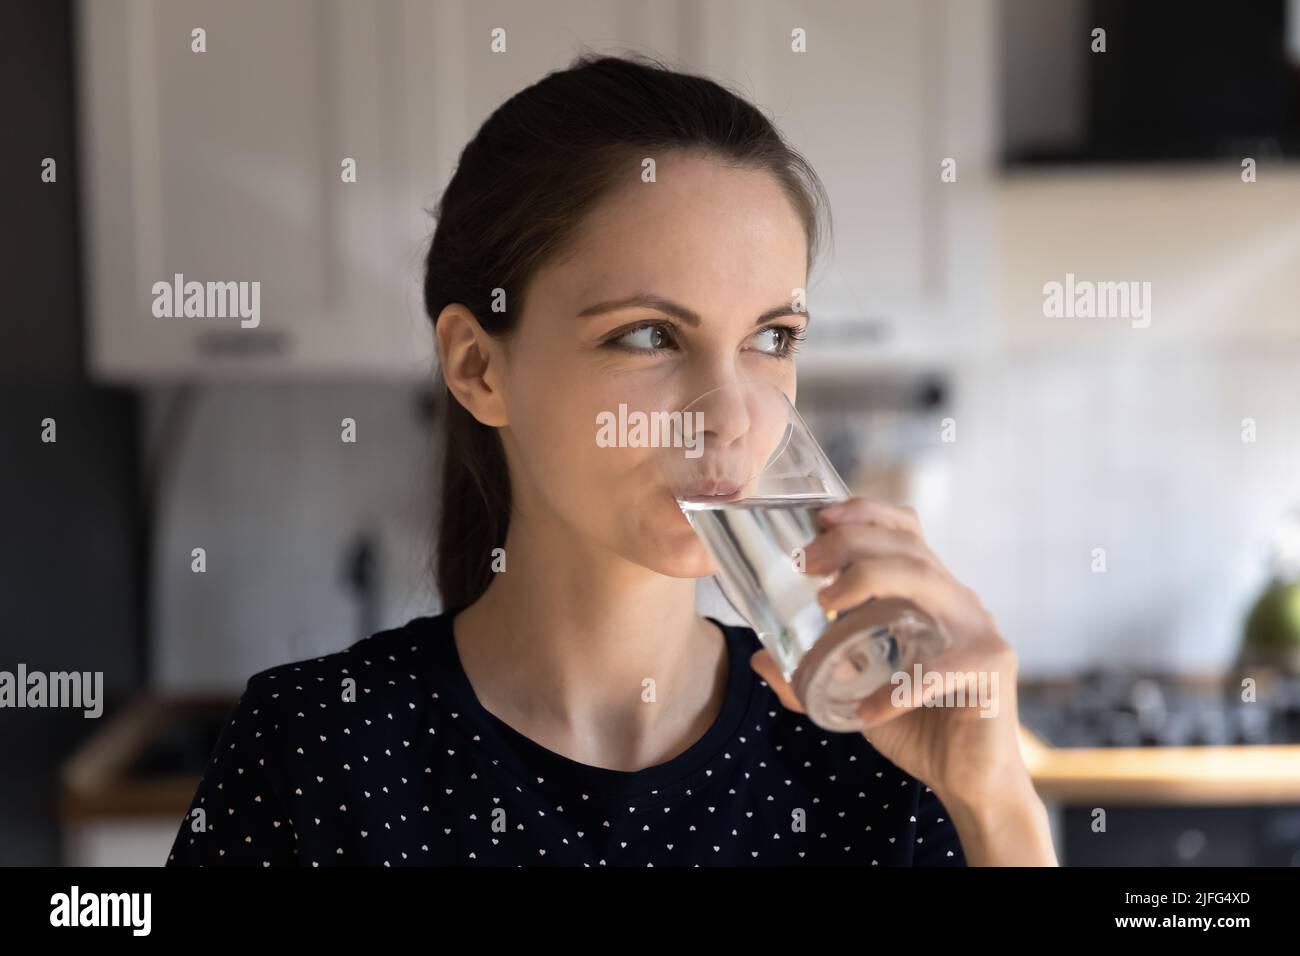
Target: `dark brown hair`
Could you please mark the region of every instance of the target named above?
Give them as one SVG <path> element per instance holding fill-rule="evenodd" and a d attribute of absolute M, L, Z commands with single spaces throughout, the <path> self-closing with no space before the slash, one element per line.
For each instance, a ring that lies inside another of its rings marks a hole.
<path fill-rule="evenodd" d="M 611 56 L 582 53 L 566 69 L 552 72 L 497 107 L 462 151 L 455 171 L 433 212 L 437 222 L 427 257 L 424 290 L 425 310 L 435 323 L 446 305 L 460 302 L 493 337 L 508 337 L 524 312 L 528 282 L 542 264 L 564 254 L 582 221 L 602 195 L 620 183 L 639 180 L 643 157 L 687 149 L 737 167 L 769 170 L 778 180 L 805 225 L 809 272 L 818 252 L 822 222 L 829 228 L 829 206 L 824 187 L 806 160 L 785 142 L 771 121 L 745 98 L 706 78 L 678 71 L 647 55 Z M 445 609 L 471 605 L 490 584 L 492 549 L 504 546 L 511 508 L 511 486 L 498 430 L 477 421 L 443 385 L 445 443 L 435 573 Z M 494 289 L 504 290 L 505 311 L 492 311 Z"/>

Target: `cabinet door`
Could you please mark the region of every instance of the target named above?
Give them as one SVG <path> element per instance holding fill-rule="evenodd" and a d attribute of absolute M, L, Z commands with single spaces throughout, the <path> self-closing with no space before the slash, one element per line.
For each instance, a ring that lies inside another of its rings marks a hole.
<path fill-rule="evenodd" d="M 899 309 L 922 295 L 925 281 L 925 196 L 918 166 L 923 147 L 923 13 L 920 5 L 879 2 L 767 2 L 749 5 L 741 0 L 708 0 L 695 6 L 699 68 L 755 100 L 814 168 L 827 188 L 835 235 L 809 279 L 809 309 L 816 322 L 803 357 L 816 359 L 820 346 L 870 343 L 882 346 L 896 330 Z M 801 31 L 806 52 L 795 52 L 796 31 Z"/>
<path fill-rule="evenodd" d="M 1296 304 L 1300 297 L 1300 173 L 1280 166 L 1261 166 L 1257 182 L 1243 183 L 1240 168 L 1231 160 L 1176 169 L 1129 168 L 1025 172 L 1009 178 L 1001 188 L 1001 328 L 1007 347 L 1014 349 L 1085 347 L 1162 350 L 1217 345 L 1294 345 L 1300 341 Z M 1080 308 L 1047 309 L 1047 283 L 1056 283 L 1064 305 L 1068 281 Z M 1117 304 L 1142 301 L 1142 310 L 1115 308 L 1098 291 L 1091 307 L 1084 298 L 1103 286 L 1127 293 Z"/>
<path fill-rule="evenodd" d="M 405 161 L 399 188 L 407 211 L 400 228 L 407 244 L 426 240 L 435 223 L 426 214 L 451 178 L 461 151 L 489 115 L 508 98 L 541 79 L 549 71 L 565 68 L 578 53 L 620 43 L 627 38 L 627 25 L 660 24 L 648 33 L 663 35 L 662 23 L 675 22 L 669 4 L 656 5 L 652 14 L 634 15 L 631 0 L 553 0 L 528 4 L 512 0 L 400 0 L 402 31 L 396 52 L 403 69 L 401 126 Z M 505 46 L 499 52 L 494 49 L 494 37 Z M 657 16 L 662 5 L 665 17 Z"/>
<path fill-rule="evenodd" d="M 835 223 L 835 241 L 810 279 L 810 304 L 818 321 L 807 364 L 854 370 L 864 363 L 945 357 L 978 339 L 987 309 L 981 284 L 986 278 L 984 215 L 992 156 L 990 120 L 993 95 L 992 0 L 718 0 L 652 5 L 630 0 L 558 0 L 526 5 L 509 0 L 449 0 L 437 4 L 407 0 L 402 5 L 405 171 L 401 174 L 403 246 L 422 243 L 433 225 L 424 214 L 449 179 L 464 145 L 498 104 L 552 70 L 564 68 L 580 50 L 644 50 L 733 86 L 767 110 L 790 140 L 806 155 L 826 184 Z M 940 162 L 949 155 L 960 162 L 960 185 L 940 182 Z M 792 33 L 804 29 L 809 53 L 792 52 Z M 494 30 L 504 31 L 505 52 L 492 52 Z M 418 288 L 410 285 L 409 312 L 419 312 Z"/>
<path fill-rule="evenodd" d="M 738 89 L 768 111 L 826 181 L 836 219 L 836 259 L 812 278 L 811 308 L 828 337 L 849 333 L 871 343 L 905 310 L 917 310 L 925 296 L 937 292 L 935 223 L 938 165 L 926 136 L 936 119 L 926 113 L 926 95 L 934 84 L 926 38 L 936 16 L 934 2 L 718 0 L 673 4 L 568 0 L 559 3 L 521 4 L 512 1 L 427 4 L 409 0 L 406 62 L 409 70 L 408 124 L 413 156 L 435 157 L 412 187 L 431 194 L 451 172 L 460 149 L 495 106 L 548 71 L 564 67 L 581 45 L 645 50 Z M 497 55 L 489 51 L 490 30 L 505 28 L 509 52 Z M 806 29 L 809 53 L 791 52 L 791 30 Z"/>
<path fill-rule="evenodd" d="M 83 83 L 92 370 L 103 378 L 155 379 L 179 375 L 212 377 L 379 368 L 414 339 L 400 297 L 407 266 L 392 230 L 385 226 L 396 86 L 402 71 L 389 52 L 401 26 L 384 3 L 320 0 L 94 1 L 80 6 Z M 178 273 L 188 282 L 259 282 L 259 323 L 243 328 L 238 318 L 155 317 L 153 283 L 172 282 Z M 357 161 L 356 182 L 343 182 L 343 159 Z M 193 51 L 193 30 L 204 30 L 205 52 Z"/>
<path fill-rule="evenodd" d="M 985 2 L 866 0 L 707 0 L 690 6 L 683 52 L 703 70 L 757 100 L 827 185 L 835 237 L 810 279 L 809 310 L 817 320 L 805 354 L 806 366 L 858 368 L 864 363 L 940 357 L 977 333 L 979 258 L 968 253 L 979 244 L 987 176 L 992 164 L 991 136 L 987 130 L 992 100 L 991 7 Z M 958 183 L 941 182 L 941 163 L 946 156 L 957 160 Z M 959 296 L 966 302 L 961 322 L 952 306 Z M 806 52 L 794 52 L 795 39 L 803 39 Z"/>

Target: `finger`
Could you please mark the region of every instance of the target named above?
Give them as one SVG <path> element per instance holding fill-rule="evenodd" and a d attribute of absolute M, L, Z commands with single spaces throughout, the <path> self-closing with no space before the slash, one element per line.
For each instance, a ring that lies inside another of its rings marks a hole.
<path fill-rule="evenodd" d="M 912 508 L 859 497 L 854 497 L 822 509 L 817 513 L 824 526 L 828 527 L 847 522 L 863 522 L 876 524 L 895 530 L 921 534 L 918 513 Z"/>
<path fill-rule="evenodd" d="M 803 551 L 804 570 L 811 574 L 825 575 L 832 581 L 858 555 L 869 557 L 896 555 L 910 562 L 918 557 L 930 567 L 914 566 L 954 590 L 949 597 L 954 600 L 978 600 L 972 591 L 959 583 L 924 541 L 913 509 L 855 498 L 836 505 L 829 527 Z M 864 524 L 848 520 L 852 516 L 859 518 L 872 518 L 872 523 Z M 893 523 L 895 527 L 874 523 L 875 516 L 882 516 L 880 520 Z M 835 596 L 837 591 L 827 591 L 827 597 Z M 847 588 L 849 582 L 843 582 L 840 587 Z M 899 591 L 898 596 L 907 596 Z"/>
<path fill-rule="evenodd" d="M 985 707 L 989 702 L 980 697 L 983 690 L 997 696 L 1005 683 L 1013 696 L 1016 670 L 1014 652 L 1002 641 L 970 641 L 951 646 L 932 660 L 892 674 L 890 680 L 854 707 L 866 731 L 918 708 L 935 705 L 942 697 L 944 706 L 964 705 L 974 707 Z"/>
<path fill-rule="evenodd" d="M 929 557 L 928 550 L 922 541 L 910 533 L 872 524 L 850 523 L 835 526 L 821 533 L 803 549 L 804 568 L 808 573 L 827 574 L 842 568 L 857 558 L 872 556 L 890 556 Z"/>
<path fill-rule="evenodd" d="M 854 560 L 840 571 L 829 583 L 818 591 L 816 597 L 820 606 L 829 611 L 841 611 L 856 607 L 870 598 L 884 598 L 891 597 L 908 599 L 933 615 L 935 610 L 946 612 L 957 606 L 963 595 L 959 588 L 927 560 L 908 555 L 872 556 Z"/>
<path fill-rule="evenodd" d="M 873 692 L 855 706 L 855 712 L 861 723 L 860 731 L 866 733 L 913 710 L 917 705 L 911 700 L 910 685 L 907 694 L 895 693 L 900 688 L 898 683 L 907 672 L 901 672 L 892 677 L 890 682 Z M 923 700 L 937 698 L 938 692 L 923 686 L 918 690 Z"/>
<path fill-rule="evenodd" d="M 984 634 L 997 632 L 996 621 L 975 592 L 957 580 L 931 556 L 919 559 L 912 555 L 872 556 L 854 560 L 845 566 L 817 591 L 816 596 L 819 605 L 828 612 L 843 612 L 853 609 L 872 598 L 901 598 L 909 600 L 927 613 L 941 626 L 952 633 Z"/>
<path fill-rule="evenodd" d="M 781 703 L 787 708 L 801 714 L 805 712 L 790 684 L 784 678 L 778 665 L 765 648 L 756 652 L 751 658 L 751 666 L 769 685 L 776 693 Z"/>

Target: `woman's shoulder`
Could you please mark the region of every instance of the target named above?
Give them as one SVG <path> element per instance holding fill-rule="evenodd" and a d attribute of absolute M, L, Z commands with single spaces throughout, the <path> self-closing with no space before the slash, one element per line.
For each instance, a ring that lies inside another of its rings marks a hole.
<path fill-rule="evenodd" d="M 250 703 L 270 711 L 282 725 L 290 718 L 315 724 L 335 713 L 348 712 L 351 716 L 390 706 L 425 691 L 424 685 L 433 672 L 445 623 L 443 613 L 410 618 L 405 624 L 378 631 L 332 653 L 280 663 L 249 675 L 240 702 L 245 708 Z"/>

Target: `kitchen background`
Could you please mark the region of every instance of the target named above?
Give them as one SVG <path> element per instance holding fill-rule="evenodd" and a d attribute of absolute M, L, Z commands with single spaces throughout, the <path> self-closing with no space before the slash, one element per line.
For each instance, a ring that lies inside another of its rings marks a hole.
<path fill-rule="evenodd" d="M 815 274 L 808 298 L 818 319 L 800 356 L 800 407 L 856 490 L 916 506 L 933 550 L 989 607 L 1020 655 L 1026 757 L 1051 811 L 1064 864 L 1300 864 L 1300 585 L 1300 466 L 1300 3 L 927 0 L 889 2 L 281 0 L 277 3 L 15 0 L 0 11 L 0 91 L 7 121 L 0 381 L 2 670 L 103 670 L 107 705 L 98 721 L 59 711 L 0 709 L 0 864 L 162 863 L 222 720 L 250 673 L 289 659 L 322 654 L 439 607 L 428 570 L 438 466 L 432 335 L 419 303 L 419 265 L 432 205 L 470 134 L 502 99 L 585 50 L 649 52 L 732 85 L 761 104 L 825 178 L 835 220 L 834 256 Z M 155 320 L 151 283 L 179 272 L 196 279 L 263 277 L 260 327 Z M 1151 321 L 1046 318 L 1043 284 L 1079 280 L 1151 282 Z M 739 620 L 705 581 L 700 610 Z M 1240 674 L 1259 679 L 1260 701 L 1240 705 Z M 357 159 L 357 182 L 340 183 L 341 158 Z M 357 443 L 339 442 L 341 419 L 356 419 Z M 506 29 L 507 53 L 489 51 L 493 28 Z M 207 549 L 207 573 L 190 571 L 195 546 Z M 40 441 L 44 418 L 56 419 L 58 443 Z M 1090 827 L 1094 807 L 1108 809 L 1107 833 Z M 790 51 L 794 29 L 806 30 L 807 53 Z M 205 29 L 206 53 L 191 52 L 193 29 Z"/>

